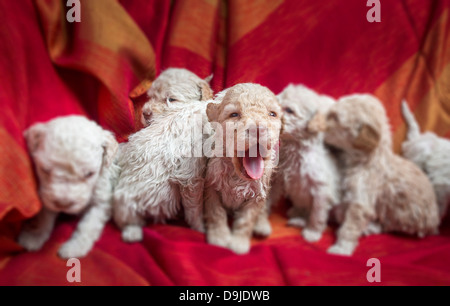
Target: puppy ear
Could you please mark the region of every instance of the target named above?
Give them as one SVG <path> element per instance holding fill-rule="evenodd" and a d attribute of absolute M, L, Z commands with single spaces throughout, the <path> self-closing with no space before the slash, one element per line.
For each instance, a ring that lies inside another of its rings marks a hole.
<path fill-rule="evenodd" d="M 214 75 L 215 74 L 212 74 L 210 75 L 203 80 L 208 83 L 209 85 L 211 81 Z"/>
<path fill-rule="evenodd" d="M 357 138 L 353 141 L 353 146 L 356 148 L 366 152 L 370 152 L 374 150 L 378 145 L 380 140 L 380 135 L 379 131 L 370 125 L 366 124 L 364 124 L 360 127 Z"/>
<path fill-rule="evenodd" d="M 200 93 L 200 101 L 205 101 L 209 100 L 213 98 L 213 92 L 208 82 L 203 80 L 200 82 L 201 83 L 197 85 Z"/>
<path fill-rule="evenodd" d="M 325 131 L 327 127 L 325 115 L 322 112 L 318 111 L 310 120 L 307 125 L 307 131 L 312 134 L 316 134 L 320 132 L 324 132 Z"/>
<path fill-rule="evenodd" d="M 219 114 L 219 104 L 212 102 L 207 105 L 207 107 L 206 111 L 208 118 L 208 120 L 211 122 L 216 122 L 218 118 Z"/>
<path fill-rule="evenodd" d="M 207 106 L 206 112 L 209 120 L 211 122 L 216 122 L 219 116 L 220 112 L 220 106 L 228 92 L 229 89 L 225 89 L 217 94 L 214 98 L 214 102 L 210 102 Z"/>
<path fill-rule="evenodd" d="M 104 150 L 103 159 L 103 164 L 105 167 L 109 167 L 112 163 L 117 152 L 119 146 L 117 141 L 112 133 L 108 131 L 104 131 L 104 139 L 102 145 L 102 146 Z"/>
<path fill-rule="evenodd" d="M 46 131 L 46 125 L 42 123 L 37 123 L 32 126 L 26 130 L 25 130 L 23 134 L 30 152 L 34 152 L 36 151 L 45 135 Z"/>

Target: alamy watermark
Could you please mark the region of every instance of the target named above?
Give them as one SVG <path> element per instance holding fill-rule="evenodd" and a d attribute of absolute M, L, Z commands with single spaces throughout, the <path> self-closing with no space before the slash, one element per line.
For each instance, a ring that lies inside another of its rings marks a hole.
<path fill-rule="evenodd" d="M 81 22 L 81 5 L 79 0 L 69 0 L 66 2 L 66 6 L 71 8 L 67 11 L 66 18 L 69 23 L 77 22 Z"/>
<path fill-rule="evenodd" d="M 366 267 L 371 267 L 368 271 L 366 275 L 366 278 L 369 283 L 380 283 L 381 281 L 381 263 L 379 259 L 375 258 L 369 258 L 367 262 Z"/>
<path fill-rule="evenodd" d="M 246 122 L 225 122 L 223 125 L 217 122 L 204 122 L 204 115 L 200 114 L 195 114 L 187 120 L 173 120 L 170 129 L 171 131 L 163 137 L 152 137 L 151 132 L 149 134 L 155 146 L 165 146 L 167 154 L 179 158 L 202 157 L 212 158 L 215 157 L 239 157 L 271 159 L 274 162 L 278 162 L 278 151 L 279 135 L 275 130 L 270 121 L 262 121 L 256 122 L 252 120 L 246 120 Z M 159 138 L 161 143 L 156 143 Z M 146 128 L 151 130 L 151 126 Z M 145 130 L 141 131 L 145 134 Z"/>
<path fill-rule="evenodd" d="M 81 281 L 81 264 L 79 259 L 75 258 L 71 258 L 66 262 L 66 266 L 71 268 L 67 271 L 66 276 L 67 282 L 72 283 L 80 283 Z"/>
<path fill-rule="evenodd" d="M 67 0 L 66 6 L 71 8 L 67 11 L 66 18 L 69 23 L 77 22 L 81 22 L 81 5 L 80 0 Z M 367 7 L 371 7 L 367 13 L 366 16 L 367 21 L 371 23 L 376 22 L 381 22 L 381 5 L 380 0 L 367 0 L 366 5 Z"/>
<path fill-rule="evenodd" d="M 381 283 L 381 263 L 379 259 L 375 258 L 371 258 L 367 260 L 366 266 L 371 268 L 366 272 L 366 278 L 369 283 Z M 71 268 L 67 271 L 66 276 L 67 282 L 72 283 L 81 283 L 81 263 L 79 259 L 75 258 L 71 258 L 67 261 L 66 266 Z M 185 294 L 180 294 L 180 300 L 198 300 L 198 296 L 190 296 L 189 291 Z M 238 298 L 237 293 L 233 293 L 233 298 L 229 292 L 224 292 L 224 300 L 236 299 Z M 263 300 L 269 300 L 269 293 L 264 291 L 263 296 Z M 238 302 L 250 299 L 250 294 L 248 294 L 248 298 L 244 298 L 240 297 Z M 226 293 L 229 293 L 228 297 L 227 298 Z M 211 301 L 212 296 L 208 298 Z M 221 296 L 216 296 L 219 298 Z M 190 295 L 194 295 L 193 293 Z"/>
<path fill-rule="evenodd" d="M 380 0 L 368 0 L 366 5 L 367 7 L 371 7 L 367 13 L 366 16 L 367 21 L 371 23 L 376 22 L 381 22 L 381 5 Z"/>

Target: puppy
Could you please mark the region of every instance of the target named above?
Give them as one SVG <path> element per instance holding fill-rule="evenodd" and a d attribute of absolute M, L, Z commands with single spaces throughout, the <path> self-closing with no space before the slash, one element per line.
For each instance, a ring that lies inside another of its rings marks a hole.
<path fill-rule="evenodd" d="M 420 129 L 413 115 L 410 110 L 406 101 L 402 102 L 402 113 L 408 127 L 407 137 L 405 141 L 402 145 L 403 156 L 416 164 L 427 174 L 433 185 L 437 199 L 441 218 L 445 217 L 450 199 L 450 140 L 442 138 L 431 132 L 420 134 Z"/>
<path fill-rule="evenodd" d="M 147 94 L 148 100 L 142 108 L 141 122 L 145 128 L 150 125 L 152 116 L 156 110 L 164 111 L 164 106 L 168 106 L 168 103 L 195 101 L 206 101 L 213 98 L 213 93 L 210 87 L 209 83 L 212 78 L 212 75 L 203 80 L 193 73 L 185 69 L 175 68 L 169 68 L 160 74 L 158 78 L 155 79 Z"/>
<path fill-rule="evenodd" d="M 268 203 L 269 207 L 277 203 L 283 195 L 291 200 L 293 205 L 288 214 L 290 218 L 289 225 L 306 227 L 302 232 L 303 236 L 307 241 L 314 242 L 319 240 L 326 227 L 330 209 L 340 203 L 340 176 L 336 161 L 323 142 L 324 135 L 323 131 L 324 127 L 323 114 L 336 102 L 332 98 L 318 94 L 314 91 L 301 85 L 290 85 L 277 96 L 284 113 L 283 118 L 284 124 L 281 136 L 280 163 L 273 180 L 273 186 L 270 192 Z"/>
<path fill-rule="evenodd" d="M 336 244 L 329 249 L 328 253 L 351 255 L 358 244 L 358 239 L 373 221 L 379 224 L 383 232 L 393 231 L 422 236 L 437 233 L 439 224 L 438 208 L 432 186 L 425 174 L 413 163 L 394 154 L 392 150 L 390 127 L 386 113 L 380 101 L 371 95 L 352 95 L 340 99 L 337 103 L 330 108 L 326 118 L 327 127 L 325 137 L 327 143 L 340 149 L 344 165 L 342 187 L 344 191 L 343 202 L 347 207 L 344 220 L 338 232 Z"/>
<path fill-rule="evenodd" d="M 206 113 L 206 103 L 199 101 L 191 101 L 183 103 L 168 103 L 168 105 L 155 105 L 152 124 L 129 137 L 129 141 L 121 149 L 118 161 L 121 171 L 118 182 L 114 192 L 113 203 L 113 214 L 115 222 L 122 231 L 123 241 L 130 242 L 142 241 L 143 235 L 142 227 L 145 225 L 147 217 L 158 223 L 166 220 L 175 218 L 180 210 L 180 201 L 184 211 L 186 222 L 195 230 L 204 231 L 203 212 L 203 178 L 206 160 L 201 151 L 203 141 L 202 127 L 208 124 Z"/>
<path fill-rule="evenodd" d="M 205 181 L 205 217 L 207 229 L 207 241 L 212 244 L 228 248 L 239 254 L 243 254 L 249 251 L 252 231 L 259 232 L 255 225 L 258 215 L 262 214 L 270 184 L 271 175 L 276 162 L 275 158 L 281 125 L 281 108 L 274 94 L 268 89 L 260 85 L 247 83 L 236 85 L 218 94 L 214 103 L 208 104 L 207 113 L 210 122 L 214 123 L 216 144 L 215 149 L 215 154 L 208 162 Z M 231 231 L 228 226 L 227 212 L 232 212 L 234 219 Z M 267 219 L 265 224 L 260 225 L 260 230 L 265 235 L 270 228 Z M 226 145 L 220 147 L 219 142 Z"/>
<path fill-rule="evenodd" d="M 52 120 L 47 123 L 37 123 L 24 132 L 30 153 L 34 162 L 39 181 L 39 193 L 43 206 L 41 211 L 30 223 L 26 223 L 18 239 L 19 243 L 29 251 L 35 251 L 40 249 L 50 236 L 58 213 L 75 214 L 83 214 L 77 228 L 70 239 L 60 247 L 58 254 L 61 258 L 83 257 L 90 251 L 94 243 L 99 239 L 105 224 L 111 217 L 111 206 L 112 188 L 119 169 L 113 162 L 118 147 L 118 143 L 112 133 L 103 129 L 94 122 L 80 116 L 68 116 Z"/>

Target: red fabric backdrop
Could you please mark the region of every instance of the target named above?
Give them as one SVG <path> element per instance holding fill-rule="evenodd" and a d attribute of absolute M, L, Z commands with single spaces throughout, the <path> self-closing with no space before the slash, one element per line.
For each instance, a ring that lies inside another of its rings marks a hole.
<path fill-rule="evenodd" d="M 45 248 L 37 253 L 27 253 L 14 242 L 23 220 L 36 214 L 41 207 L 36 190 L 37 183 L 21 132 L 32 124 L 66 114 L 84 114 L 116 133 L 121 141 L 138 128 L 134 117 L 140 106 L 138 99 L 129 99 L 146 88 L 161 70 L 170 67 L 186 67 L 204 78 L 214 72 L 213 89 L 217 91 L 240 82 L 256 82 L 267 86 L 277 93 L 290 82 L 303 83 L 319 91 L 335 97 L 356 92 L 371 92 L 384 102 L 391 120 L 396 151 L 404 137 L 405 129 L 399 112 L 401 99 L 407 97 L 422 128 L 450 137 L 450 2 L 446 0 L 425 1 L 421 0 L 381 1 L 381 23 L 368 23 L 366 1 L 266 0 L 253 1 L 235 0 L 143 0 L 123 1 L 107 0 L 81 1 L 81 23 L 66 23 L 66 1 L 47 0 L 21 1 L 0 0 L 0 101 L 2 107 L 0 122 L 0 285 L 66 285 L 66 263 L 55 255 L 59 245 L 69 237 L 76 224 L 76 218 L 62 217 Z M 178 224 L 146 226 L 144 243 L 128 245 L 121 241 L 119 232 L 111 223 L 107 226 L 102 237 L 88 257 L 82 259 L 82 285 L 366 285 L 366 261 L 373 256 L 381 260 L 383 285 L 450 285 L 450 223 L 443 222 L 440 235 L 419 240 L 411 237 L 384 234 L 363 238 L 354 256 L 349 258 L 328 255 L 325 251 L 335 240 L 334 228 L 330 227 L 320 242 L 308 245 L 300 236 L 300 230 L 286 227 L 286 202 L 270 215 L 274 233 L 268 240 L 254 240 L 250 254 L 238 257 L 227 250 L 207 245 L 203 235 Z"/>

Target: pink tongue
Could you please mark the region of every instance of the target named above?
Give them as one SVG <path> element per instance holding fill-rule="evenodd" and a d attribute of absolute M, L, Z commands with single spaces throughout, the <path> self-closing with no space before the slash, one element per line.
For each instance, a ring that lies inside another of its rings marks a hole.
<path fill-rule="evenodd" d="M 257 157 L 249 157 L 245 156 L 243 159 L 243 165 L 247 173 L 247 175 L 253 179 L 259 179 L 262 177 L 264 170 L 264 161 L 261 155 L 257 153 Z"/>

